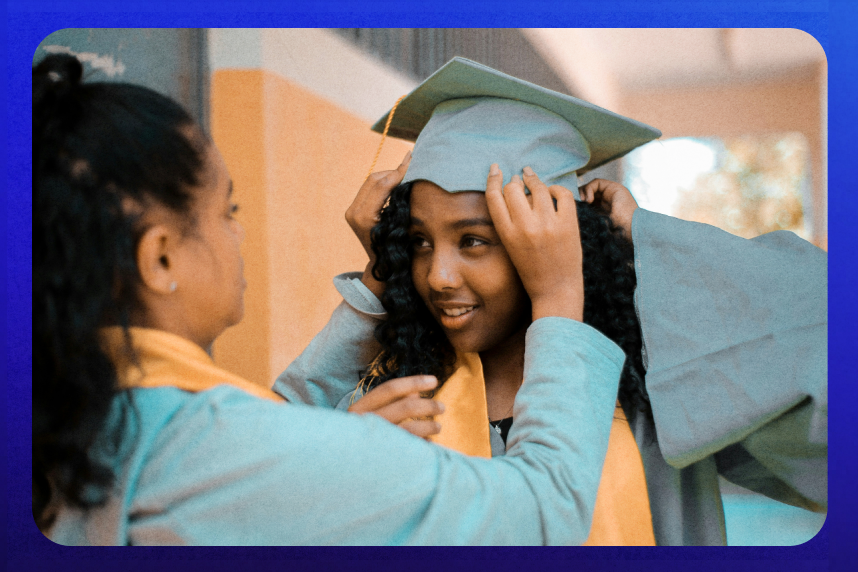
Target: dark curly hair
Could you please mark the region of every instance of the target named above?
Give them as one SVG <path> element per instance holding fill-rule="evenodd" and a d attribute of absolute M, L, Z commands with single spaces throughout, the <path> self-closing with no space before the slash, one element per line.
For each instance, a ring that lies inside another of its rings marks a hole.
<path fill-rule="evenodd" d="M 418 294 L 411 277 L 412 242 L 409 236 L 411 184 L 403 184 L 393 190 L 376 226 L 372 229 L 371 242 L 376 261 L 372 270 L 375 278 L 386 283 L 381 301 L 388 315 L 376 328 L 375 336 L 383 350 L 370 366 L 361 386 L 367 390 L 392 378 L 421 374 L 435 375 L 442 383 L 451 374 L 455 356 L 452 346 Z M 622 348 L 626 355 L 617 397 L 632 419 L 637 411 L 651 415 L 644 379 L 641 332 L 633 301 L 636 284 L 633 247 L 623 230 L 612 223 L 608 215 L 590 204 L 578 201 L 577 208 L 583 255 L 584 307 L 584 322 L 598 330 Z"/>
<path fill-rule="evenodd" d="M 192 193 L 204 164 L 205 135 L 194 141 L 194 121 L 177 103 L 149 89 L 122 83 L 82 83 L 82 64 L 69 55 L 50 55 L 33 68 L 33 511 L 37 524 L 44 529 L 52 523 L 47 507 L 54 498 L 83 509 L 101 504 L 114 476 L 106 459 L 93 454 L 94 443 L 107 443 L 106 453 L 118 452 L 119 430 L 102 442 L 104 423 L 117 396 L 133 406 L 129 396 L 118 391 L 116 369 L 100 345 L 98 331 L 104 325 L 121 325 L 126 331 L 126 349 L 132 358 L 128 326 L 135 307 L 139 274 L 135 259 L 136 242 L 145 230 L 140 224 L 139 211 L 156 202 L 191 220 Z M 128 209 L 129 201 L 140 208 Z"/>

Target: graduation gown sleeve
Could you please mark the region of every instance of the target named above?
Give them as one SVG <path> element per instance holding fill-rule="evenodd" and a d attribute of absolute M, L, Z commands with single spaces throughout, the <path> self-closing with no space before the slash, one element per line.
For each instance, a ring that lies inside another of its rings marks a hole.
<path fill-rule="evenodd" d="M 329 321 L 304 350 L 275 381 L 273 390 L 290 401 L 331 408 L 336 407 L 344 397 L 353 391 L 362 377 L 362 370 L 379 354 L 380 346 L 374 339 L 374 329 L 386 314 L 380 302 L 360 281 L 361 273 L 354 272 L 338 275 L 334 280 L 335 286 L 344 299 L 334 311 Z"/>
<path fill-rule="evenodd" d="M 774 232 L 750 240 L 737 237 L 709 225 L 693 223 L 638 209 L 632 222 L 637 282 L 635 301 L 643 335 L 646 378 L 660 448 L 668 464 L 681 469 L 714 454 L 719 472 L 731 481 L 784 502 L 820 511 L 827 507 L 827 253 L 787 231 Z"/>

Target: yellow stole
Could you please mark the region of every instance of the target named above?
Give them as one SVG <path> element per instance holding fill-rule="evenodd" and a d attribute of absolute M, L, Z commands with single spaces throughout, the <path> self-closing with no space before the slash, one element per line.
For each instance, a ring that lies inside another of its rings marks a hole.
<path fill-rule="evenodd" d="M 174 387 L 191 392 L 205 391 L 219 385 L 231 385 L 260 398 L 285 403 L 283 398 L 268 388 L 253 383 L 217 367 L 210 356 L 198 345 L 180 336 L 156 329 L 130 327 L 132 347 L 135 351 L 138 364 L 134 363 L 125 351 L 124 331 L 119 327 L 107 327 L 100 331 L 103 347 L 116 365 L 120 388 L 147 387 Z"/>
<path fill-rule="evenodd" d="M 638 448 L 626 418 L 618 403 L 615 410 L 607 454 L 598 491 L 590 534 L 584 545 L 597 546 L 654 546 L 655 542 L 643 465 Z M 435 418 L 442 426 L 441 432 L 429 439 L 434 442 L 472 456 L 491 457 L 486 396 L 482 366 L 478 354 L 460 354 L 453 374 L 435 394 L 435 398 L 445 404 L 445 412 Z"/>

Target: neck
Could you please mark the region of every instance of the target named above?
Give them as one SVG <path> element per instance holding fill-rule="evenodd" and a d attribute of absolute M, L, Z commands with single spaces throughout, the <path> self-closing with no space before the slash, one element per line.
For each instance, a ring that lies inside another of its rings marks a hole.
<path fill-rule="evenodd" d="M 189 321 L 185 319 L 185 315 L 181 308 L 166 304 L 150 304 L 150 306 L 131 313 L 130 326 L 159 330 L 174 334 L 189 340 L 200 346 L 209 356 L 213 357 L 212 350 L 215 339 L 210 336 L 197 335 L 189 325 Z"/>
<path fill-rule="evenodd" d="M 494 420 L 502 419 L 512 416 L 512 408 L 515 396 L 523 380 L 525 341 L 527 325 L 506 340 L 491 349 L 480 353 L 485 382 L 489 419 Z"/>

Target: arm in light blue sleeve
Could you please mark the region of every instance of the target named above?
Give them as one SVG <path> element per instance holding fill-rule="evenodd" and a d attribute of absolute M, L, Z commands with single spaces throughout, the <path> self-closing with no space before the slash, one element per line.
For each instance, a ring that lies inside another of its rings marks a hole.
<path fill-rule="evenodd" d="M 542 318 L 528 329 L 524 379 L 515 404 L 516 419 L 507 456 L 493 459 L 468 457 L 416 437 L 372 415 L 361 416 L 295 404 L 267 403 L 225 386 L 189 398 L 191 404 L 173 415 L 149 451 L 145 451 L 146 464 L 136 481 L 136 493 L 130 506 L 128 538 L 131 543 L 294 545 L 474 545 L 580 544 L 587 538 L 608 440 L 624 354 L 615 344 L 587 325 L 563 318 Z"/>
<path fill-rule="evenodd" d="M 733 482 L 787 503 L 822 511 L 827 504 L 827 256 L 824 251 L 784 230 L 746 240 L 705 224 L 689 222 L 638 209 L 632 222 L 638 285 L 635 298 L 645 345 L 646 380 L 661 449 L 668 463 L 680 468 L 714 454 L 720 473 Z"/>
<path fill-rule="evenodd" d="M 374 338 L 374 329 L 385 314 L 380 302 L 360 281 L 361 272 L 343 274 L 336 277 L 334 283 L 344 300 L 334 311 L 329 321 L 320 333 L 315 336 L 308 346 L 275 381 L 273 390 L 292 402 L 299 402 L 324 407 L 333 408 L 348 394 L 354 390 L 362 375 L 362 369 L 375 358 L 381 348 Z"/>

